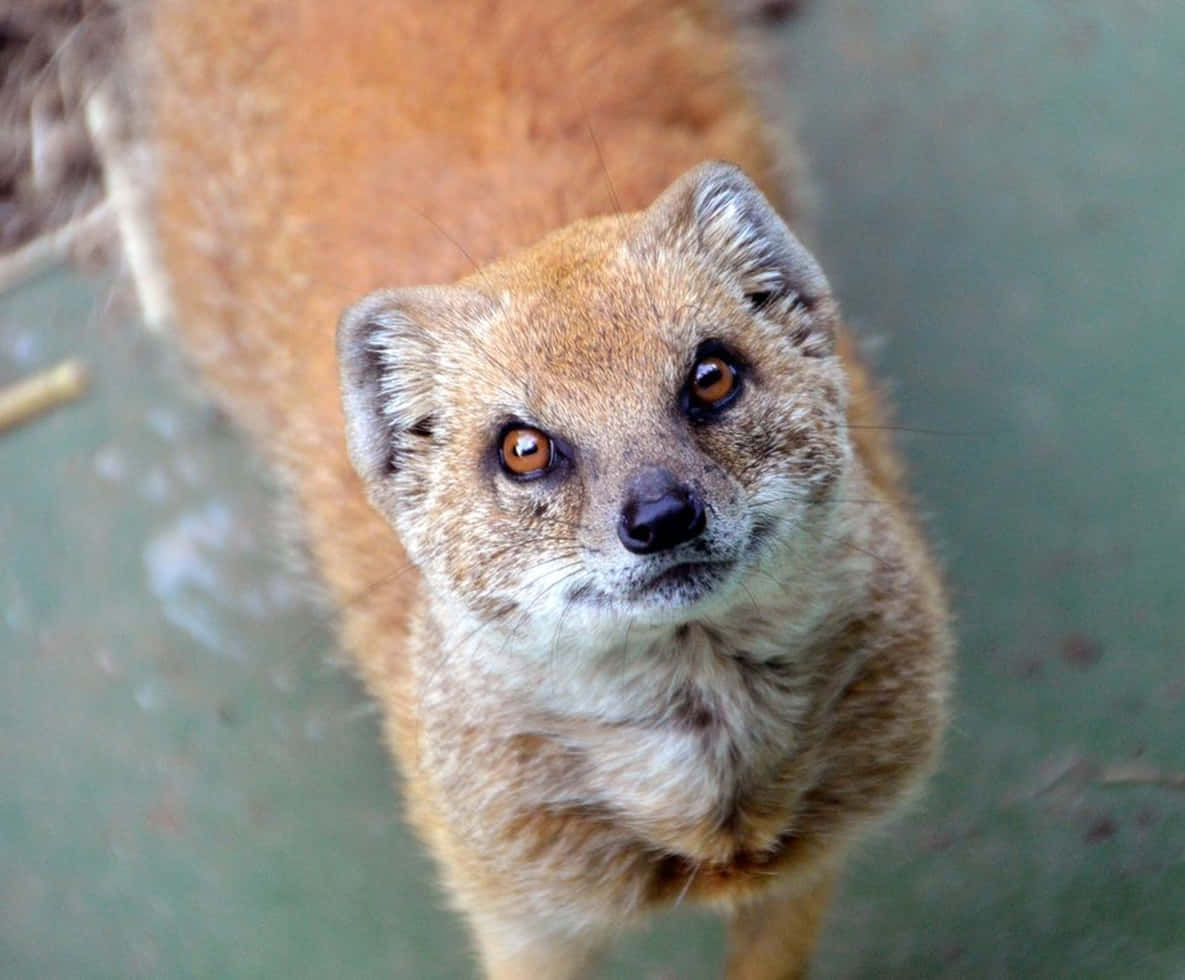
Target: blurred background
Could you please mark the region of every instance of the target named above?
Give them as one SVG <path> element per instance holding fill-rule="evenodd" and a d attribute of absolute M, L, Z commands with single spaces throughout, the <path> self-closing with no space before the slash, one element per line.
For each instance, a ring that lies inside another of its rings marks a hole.
<path fill-rule="evenodd" d="M 812 217 L 803 229 L 896 400 L 906 454 L 955 595 L 961 633 L 957 706 L 943 767 L 919 805 L 860 849 L 832 911 L 815 977 L 1185 977 L 1185 329 L 1185 5 L 1167 0 L 1017 2 L 818 0 L 767 33 L 770 98 L 792 109 L 811 172 Z M 0 387 L 72 356 L 86 363 L 91 384 L 77 400 L 0 435 L 0 977 L 474 977 L 465 934 L 436 891 L 428 863 L 406 829 L 374 713 L 333 644 L 328 617 L 279 530 L 275 489 L 261 463 L 202 395 L 167 339 L 140 325 L 104 204 L 119 182 L 101 167 L 104 120 L 87 101 L 118 37 L 104 3 L 0 0 Z M 604 966 L 605 977 L 706 978 L 720 974 L 723 932 L 712 920 L 682 913 L 625 942 Z"/>

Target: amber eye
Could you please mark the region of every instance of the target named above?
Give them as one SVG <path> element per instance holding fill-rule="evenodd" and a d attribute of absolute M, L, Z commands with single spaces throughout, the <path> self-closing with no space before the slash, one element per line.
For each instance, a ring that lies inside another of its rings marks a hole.
<path fill-rule="evenodd" d="M 719 356 L 709 356 L 700 360 L 694 367 L 691 385 L 691 394 L 693 399 L 704 407 L 715 405 L 723 401 L 734 391 L 736 384 L 736 374 L 732 366 Z"/>
<path fill-rule="evenodd" d="M 515 476 L 522 477 L 530 477 L 540 475 L 550 467 L 553 457 L 552 440 L 543 432 L 533 427 L 519 426 L 508 429 L 502 436 L 499 455 L 501 464 L 506 471 Z"/>
<path fill-rule="evenodd" d="M 681 409 L 694 421 L 701 422 L 711 421 L 736 400 L 740 393 L 744 374 L 742 361 L 718 340 L 709 339 L 699 345 L 694 363 L 680 394 Z"/>

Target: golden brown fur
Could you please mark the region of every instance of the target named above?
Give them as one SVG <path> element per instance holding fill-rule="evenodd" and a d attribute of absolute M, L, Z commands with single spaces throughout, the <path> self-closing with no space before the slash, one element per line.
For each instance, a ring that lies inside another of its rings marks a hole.
<path fill-rule="evenodd" d="M 949 640 L 941 590 L 911 517 L 879 404 L 824 291 L 807 305 L 754 312 L 718 276 L 696 189 L 735 178 L 712 167 L 667 185 L 704 158 L 732 159 L 788 214 L 766 129 L 741 85 L 736 49 L 722 17 L 698 2 L 376 4 L 355 0 L 160 2 L 154 28 L 159 64 L 160 233 L 183 338 L 219 395 L 289 475 L 306 517 L 309 542 L 342 613 L 342 634 L 380 706 L 406 781 L 410 812 L 471 923 L 491 977 L 574 977 L 607 934 L 650 909 L 686 899 L 712 901 L 735 917 L 730 977 L 785 978 L 802 973 L 846 846 L 925 774 L 942 725 Z M 638 459 L 679 466 L 740 515 L 773 486 L 762 507 L 792 511 L 750 576 L 706 617 L 614 627 L 602 612 L 571 613 L 532 571 L 611 550 L 616 497 Z M 393 458 L 358 478 L 345 450 L 332 327 L 345 307 L 375 288 L 454 282 L 461 286 L 377 295 L 346 321 L 388 337 L 406 377 L 385 390 L 410 435 Z M 711 321 L 713 334 L 743 338 L 760 377 L 734 414 L 730 439 L 706 430 L 690 442 L 656 393 L 677 390 L 687 355 Z M 511 486 L 480 469 L 497 419 L 490 404 L 546 419 L 581 446 L 581 478 L 553 492 Z M 543 637 L 530 633 L 537 607 L 558 608 Z M 655 760 L 669 757 L 680 776 L 666 784 Z"/>

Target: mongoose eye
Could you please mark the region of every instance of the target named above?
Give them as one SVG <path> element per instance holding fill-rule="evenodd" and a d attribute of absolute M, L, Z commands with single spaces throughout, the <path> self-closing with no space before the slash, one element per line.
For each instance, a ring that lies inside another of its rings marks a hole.
<path fill-rule="evenodd" d="M 684 410 L 694 418 L 706 418 L 712 416 L 732 402 L 739 393 L 741 377 L 737 363 L 725 348 L 717 341 L 708 341 L 701 345 L 683 393 L 682 399 Z"/>
<path fill-rule="evenodd" d="M 499 447 L 499 458 L 501 465 L 506 472 L 518 478 L 530 478 L 541 476 L 551 467 L 554 457 L 554 451 L 551 438 L 539 429 L 527 426 L 516 425 L 509 428 L 502 435 Z"/>
<path fill-rule="evenodd" d="M 713 356 L 703 359 L 695 365 L 692 383 L 692 395 L 699 403 L 707 405 L 719 402 L 728 396 L 734 389 L 736 378 L 732 367 L 720 357 Z"/>

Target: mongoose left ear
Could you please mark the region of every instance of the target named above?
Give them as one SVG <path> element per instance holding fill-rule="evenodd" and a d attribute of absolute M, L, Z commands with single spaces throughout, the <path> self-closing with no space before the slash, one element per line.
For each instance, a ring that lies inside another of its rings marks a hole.
<path fill-rule="evenodd" d="M 338 325 L 337 350 L 348 448 L 352 464 L 374 494 L 387 485 L 425 440 L 429 440 L 440 408 L 440 346 L 459 329 L 467 329 L 483 299 L 461 286 L 430 286 L 377 291 L 365 297 L 345 312 Z"/>
<path fill-rule="evenodd" d="M 833 350 L 833 320 L 837 312 L 829 284 L 817 262 L 790 230 L 755 184 L 736 165 L 709 161 L 686 173 L 665 190 L 649 209 L 654 220 L 678 236 L 680 244 L 694 246 L 725 278 L 731 281 L 754 311 L 786 325 L 793 341 L 808 355 L 821 356 Z"/>

